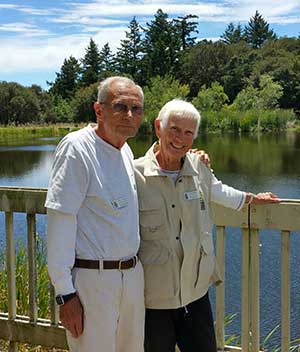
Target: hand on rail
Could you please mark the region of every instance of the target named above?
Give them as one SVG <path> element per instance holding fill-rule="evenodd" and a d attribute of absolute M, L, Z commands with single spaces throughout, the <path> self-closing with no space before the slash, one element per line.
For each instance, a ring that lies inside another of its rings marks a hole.
<path fill-rule="evenodd" d="M 80 336 L 82 334 L 83 330 L 83 308 L 80 300 L 78 296 L 75 296 L 75 297 L 65 303 L 64 305 L 60 306 L 60 319 L 63 326 L 70 332 L 72 336 L 76 338 Z"/>
<path fill-rule="evenodd" d="M 281 199 L 276 195 L 270 192 L 263 192 L 265 193 L 261 193 L 255 194 L 247 193 L 246 200 L 246 204 L 250 204 L 248 203 L 255 204 L 260 204 L 277 203 L 281 202 Z"/>

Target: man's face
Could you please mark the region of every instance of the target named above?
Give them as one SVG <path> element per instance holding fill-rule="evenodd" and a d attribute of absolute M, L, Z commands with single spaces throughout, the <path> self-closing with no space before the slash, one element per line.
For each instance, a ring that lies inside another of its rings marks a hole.
<path fill-rule="evenodd" d="M 163 153 L 169 157 L 174 160 L 180 160 L 188 151 L 192 146 L 195 132 L 197 124 L 195 120 L 179 118 L 175 116 L 170 116 L 168 120 L 167 125 L 163 128 L 160 127 L 160 120 L 155 120 L 156 133 L 158 138 L 160 139 L 160 147 Z"/>
<path fill-rule="evenodd" d="M 134 85 L 129 86 L 117 81 L 113 82 L 109 91 L 105 102 L 95 103 L 95 109 L 99 124 L 99 128 L 101 131 L 101 136 L 109 143 L 118 147 L 124 143 L 127 138 L 135 136 L 140 125 L 143 115 L 143 102 L 140 90 Z"/>

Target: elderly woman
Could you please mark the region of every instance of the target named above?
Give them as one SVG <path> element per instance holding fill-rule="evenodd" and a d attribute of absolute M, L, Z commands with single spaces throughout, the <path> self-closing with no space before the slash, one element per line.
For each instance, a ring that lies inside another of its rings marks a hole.
<path fill-rule="evenodd" d="M 212 201 L 234 209 L 239 210 L 246 204 L 251 202 L 257 204 L 268 202 L 280 202 L 278 198 L 271 193 L 253 194 L 243 192 L 222 184 L 213 174 L 211 170 L 202 163 L 198 155 L 188 152 L 198 131 L 201 116 L 192 104 L 179 100 L 173 100 L 164 105 L 155 121 L 155 129 L 159 142 L 154 144 L 147 152 L 145 156 L 135 161 L 136 177 L 139 198 L 141 243 L 139 257 L 144 266 L 146 314 L 145 331 L 145 352 L 174 352 L 176 343 L 182 352 L 212 352 L 217 350 L 216 345 L 211 308 L 208 295 L 209 286 L 220 281 L 214 255 L 212 235 L 212 223 L 210 207 Z"/>

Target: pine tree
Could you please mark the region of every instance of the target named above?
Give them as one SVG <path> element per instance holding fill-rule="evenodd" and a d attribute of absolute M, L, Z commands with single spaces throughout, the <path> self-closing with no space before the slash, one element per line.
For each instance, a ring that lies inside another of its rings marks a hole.
<path fill-rule="evenodd" d="M 116 65 L 118 69 L 121 73 L 129 74 L 136 82 L 139 82 L 141 68 L 140 67 L 141 55 L 142 45 L 140 27 L 134 16 L 129 25 L 129 31 L 124 32 L 127 39 L 121 40 L 121 44 L 117 51 L 116 60 Z"/>
<path fill-rule="evenodd" d="M 188 47 L 195 45 L 195 43 L 196 37 L 191 37 L 192 32 L 198 33 L 197 26 L 198 26 L 198 22 L 194 21 L 189 21 L 192 19 L 198 18 L 198 16 L 189 14 L 183 17 L 177 17 L 179 18 L 173 20 L 176 28 L 177 28 L 181 41 L 181 47 L 183 50 L 187 48 Z"/>
<path fill-rule="evenodd" d="M 60 96 L 64 99 L 69 99 L 73 97 L 76 89 L 78 88 L 78 83 L 80 70 L 80 66 L 78 60 L 71 55 L 69 59 L 65 59 L 60 71 L 56 73 L 56 78 L 54 82 L 46 82 L 50 87 L 49 92 L 56 96 Z"/>
<path fill-rule="evenodd" d="M 82 66 L 81 71 L 81 78 L 80 82 L 81 86 L 89 86 L 89 85 L 98 81 L 101 70 L 101 60 L 98 48 L 96 44 L 91 37 L 88 47 L 86 48 L 85 55 L 83 59 L 81 59 Z"/>
<path fill-rule="evenodd" d="M 155 15 L 154 20 L 147 24 L 148 28 L 144 29 L 145 33 L 145 37 L 143 41 L 143 52 L 144 56 L 142 61 L 143 63 L 143 77 L 145 81 L 157 75 L 162 76 L 176 71 L 179 56 L 180 46 L 180 39 L 178 35 L 178 32 L 172 22 L 168 21 L 168 15 L 159 9 Z"/>
<path fill-rule="evenodd" d="M 255 14 L 248 23 L 248 26 L 246 26 L 244 31 L 246 42 L 252 46 L 252 47 L 256 49 L 261 47 L 263 43 L 267 40 L 273 40 L 277 39 L 277 37 L 273 30 L 269 30 L 269 25 L 259 13 L 257 10 Z"/>
<path fill-rule="evenodd" d="M 235 44 L 239 42 L 244 39 L 243 31 L 241 26 L 239 23 L 235 28 L 235 26 L 232 22 L 230 23 L 229 23 L 225 31 L 221 36 L 221 40 L 225 43 L 230 45 L 231 44 Z"/>
<path fill-rule="evenodd" d="M 101 64 L 100 78 L 102 79 L 111 75 L 115 72 L 115 60 L 110 48 L 109 43 L 106 43 L 101 50 L 99 55 Z"/>

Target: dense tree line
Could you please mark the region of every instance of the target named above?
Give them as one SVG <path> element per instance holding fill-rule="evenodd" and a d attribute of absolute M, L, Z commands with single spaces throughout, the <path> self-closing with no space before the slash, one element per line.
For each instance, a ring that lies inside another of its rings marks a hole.
<path fill-rule="evenodd" d="M 300 110 L 300 38 L 278 37 L 258 11 L 254 15 L 244 27 L 240 24 L 229 23 L 219 41 L 214 42 L 205 40 L 196 42 L 198 24 L 196 15 L 191 15 L 170 19 L 164 11 L 158 10 L 152 21 L 148 22 L 145 27 L 141 27 L 135 18 L 130 22 L 124 38 L 114 54 L 107 43 L 100 49 L 92 37 L 82 58 L 77 59 L 72 56 L 65 59 L 53 82 L 47 82 L 49 86 L 48 93 L 35 86 L 26 88 L 14 83 L 0 82 L 0 124 L 35 122 L 70 122 L 89 121 L 94 119 L 92 104 L 96 97 L 97 83 L 102 79 L 111 75 L 124 75 L 132 78 L 144 88 L 145 94 L 146 123 L 152 122 L 161 106 L 168 100 L 174 97 L 181 97 L 190 100 L 203 112 L 211 111 L 232 114 L 237 111 L 244 112 L 249 110 L 262 111 L 273 109 L 292 109 L 296 112 Z"/>

